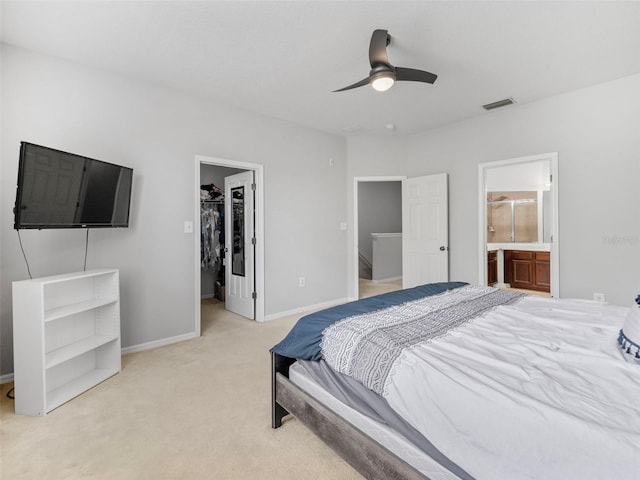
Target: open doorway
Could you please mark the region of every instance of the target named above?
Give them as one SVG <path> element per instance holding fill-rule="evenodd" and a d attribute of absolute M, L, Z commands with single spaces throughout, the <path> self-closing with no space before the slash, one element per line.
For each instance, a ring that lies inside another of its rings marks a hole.
<path fill-rule="evenodd" d="M 256 321 L 264 321 L 264 240 L 263 169 L 260 165 L 201 156 L 195 156 L 195 234 L 196 322 L 195 329 L 197 336 L 202 333 L 202 319 L 201 310 L 204 302 L 208 308 L 215 304 L 217 309 L 235 311 L 238 299 L 251 303 L 250 308 L 235 313 Z M 242 289 L 234 276 L 239 277 Z M 242 260 L 237 256 L 242 254 Z"/>
<path fill-rule="evenodd" d="M 556 152 L 487 163 L 479 164 L 479 240 L 480 256 L 479 260 L 480 284 L 506 288 L 514 288 L 559 298 L 558 177 L 558 157 Z"/>
<path fill-rule="evenodd" d="M 354 182 L 354 254 L 356 265 L 354 269 L 356 277 L 354 282 L 356 298 L 362 298 L 402 288 L 402 180 L 407 177 L 355 177 Z"/>
<path fill-rule="evenodd" d="M 201 246 L 201 268 L 200 273 L 201 283 L 200 288 L 202 300 L 213 300 L 218 302 L 225 303 L 226 297 L 226 267 L 227 259 L 225 253 L 225 242 L 227 231 L 225 224 L 225 191 L 224 186 L 226 177 L 245 172 L 246 170 L 210 164 L 200 163 L 200 224 Z"/>

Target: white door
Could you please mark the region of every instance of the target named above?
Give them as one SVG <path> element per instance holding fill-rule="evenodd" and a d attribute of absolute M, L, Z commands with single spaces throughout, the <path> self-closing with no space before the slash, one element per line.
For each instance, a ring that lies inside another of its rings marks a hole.
<path fill-rule="evenodd" d="M 411 178 L 402 181 L 402 187 L 403 273 L 403 288 L 408 288 L 428 283 L 445 281 L 449 281 L 448 236 L 448 194 L 447 173 L 427 176 Z"/>
<path fill-rule="evenodd" d="M 225 178 L 225 279 L 226 283 L 225 300 L 225 309 L 251 319 L 255 318 L 255 270 L 254 260 L 255 254 L 254 205 L 254 171 L 247 171 L 242 173 L 231 176 Z"/>

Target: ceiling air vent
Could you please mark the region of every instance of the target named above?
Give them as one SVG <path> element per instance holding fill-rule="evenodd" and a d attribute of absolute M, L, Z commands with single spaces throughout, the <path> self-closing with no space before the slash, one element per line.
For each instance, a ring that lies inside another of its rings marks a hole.
<path fill-rule="evenodd" d="M 484 110 L 491 110 L 495 109 L 509 105 L 513 104 L 516 102 L 511 98 L 508 98 L 501 100 L 491 103 L 483 105 Z"/>

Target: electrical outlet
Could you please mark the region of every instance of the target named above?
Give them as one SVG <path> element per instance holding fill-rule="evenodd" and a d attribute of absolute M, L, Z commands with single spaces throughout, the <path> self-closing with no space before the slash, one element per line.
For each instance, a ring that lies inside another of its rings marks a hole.
<path fill-rule="evenodd" d="M 594 291 L 593 296 L 593 300 L 601 302 L 605 302 L 605 294 L 603 293 L 595 293 Z"/>
<path fill-rule="evenodd" d="M 299 277 L 299 287 L 304 287 L 306 283 L 306 281 L 305 277 Z"/>
<path fill-rule="evenodd" d="M 193 233 L 193 222 L 191 221 L 184 221 L 184 233 Z"/>

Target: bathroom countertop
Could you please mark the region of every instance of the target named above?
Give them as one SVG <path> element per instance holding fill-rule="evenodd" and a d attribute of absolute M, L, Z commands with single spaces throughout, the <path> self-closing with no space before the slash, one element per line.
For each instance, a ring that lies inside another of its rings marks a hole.
<path fill-rule="evenodd" d="M 551 249 L 551 243 L 519 243 L 516 242 L 512 243 L 487 243 L 487 251 L 506 250 L 533 251 L 540 251 L 549 252 Z"/>

